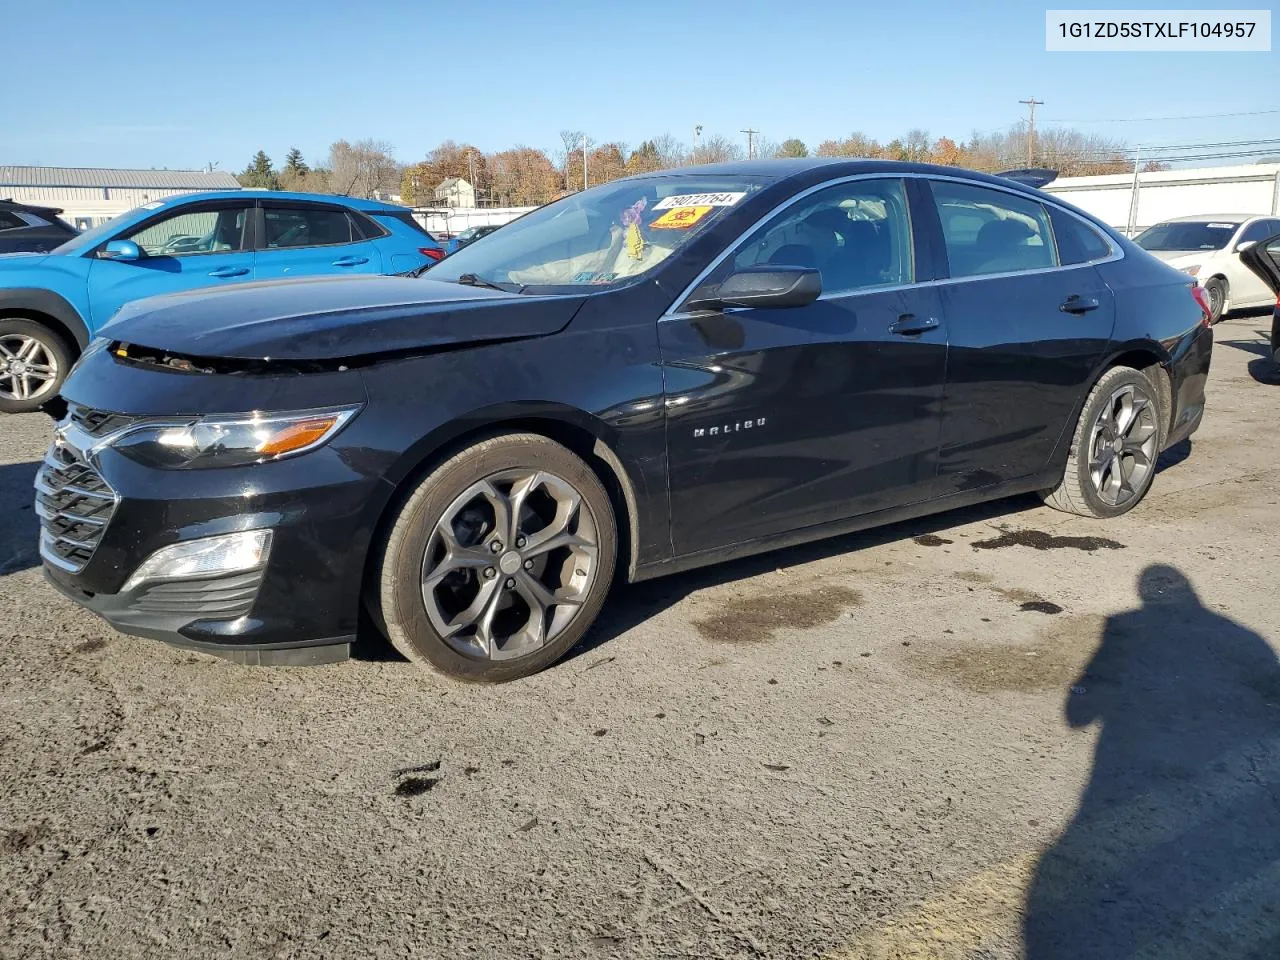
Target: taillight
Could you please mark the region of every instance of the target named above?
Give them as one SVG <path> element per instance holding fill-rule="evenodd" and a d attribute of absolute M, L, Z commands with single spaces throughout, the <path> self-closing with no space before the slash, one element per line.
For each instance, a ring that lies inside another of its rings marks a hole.
<path fill-rule="evenodd" d="M 418 250 L 421 254 L 436 262 L 443 260 L 447 254 L 443 249 L 436 247 L 426 248 L 428 247 L 418 248 Z"/>
<path fill-rule="evenodd" d="M 1193 284 L 1190 288 L 1190 292 L 1203 312 L 1202 325 L 1206 327 L 1211 327 L 1211 309 L 1207 296 L 1202 288 L 1197 284 Z"/>

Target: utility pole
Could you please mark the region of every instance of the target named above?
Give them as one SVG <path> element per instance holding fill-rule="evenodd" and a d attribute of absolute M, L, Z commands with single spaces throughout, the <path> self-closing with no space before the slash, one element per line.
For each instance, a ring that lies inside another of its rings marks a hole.
<path fill-rule="evenodd" d="M 1039 101 L 1033 97 L 1026 100 L 1020 100 L 1019 103 L 1028 106 L 1029 110 L 1027 141 L 1027 163 L 1028 167 L 1032 166 L 1034 159 L 1034 151 L 1035 121 L 1034 116 L 1036 106 L 1043 105 L 1044 101 Z"/>
<path fill-rule="evenodd" d="M 746 134 L 748 139 L 748 159 L 755 159 L 754 138 L 760 131 L 748 128 L 740 131 Z"/>
<path fill-rule="evenodd" d="M 1139 193 L 1140 186 L 1139 175 L 1140 166 L 1141 146 L 1135 147 L 1133 176 L 1132 181 L 1129 213 L 1125 235 L 1131 238 L 1136 234 L 1136 228 L 1138 217 Z"/>
<path fill-rule="evenodd" d="M 588 138 L 586 134 L 584 133 L 582 142 L 583 162 L 584 191 L 588 189 L 588 183 L 587 162 Z"/>
<path fill-rule="evenodd" d="M 698 163 L 698 150 L 699 138 L 703 129 L 703 125 L 699 124 L 694 126 L 693 133 L 693 140 L 691 158 L 694 163 Z"/>

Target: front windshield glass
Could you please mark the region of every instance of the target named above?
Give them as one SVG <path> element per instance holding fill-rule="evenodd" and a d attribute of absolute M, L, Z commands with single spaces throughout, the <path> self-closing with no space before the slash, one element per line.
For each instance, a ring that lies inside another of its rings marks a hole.
<path fill-rule="evenodd" d="M 618 286 L 656 267 L 763 185 L 760 179 L 689 174 L 616 181 L 567 197 L 523 216 L 487 237 L 485 243 L 466 247 L 430 269 L 426 275 L 435 280 L 528 286 Z"/>
<path fill-rule="evenodd" d="M 119 228 L 121 224 L 143 212 L 153 210 L 162 205 L 157 200 L 120 214 L 97 226 L 84 231 L 53 250 L 54 253 L 72 253 L 82 249 L 93 247 L 110 238 Z"/>
<path fill-rule="evenodd" d="M 1158 252 L 1217 250 L 1225 248 L 1239 226 L 1239 222 L 1215 221 L 1180 221 L 1158 224 L 1143 232 L 1134 241 L 1145 250 Z"/>

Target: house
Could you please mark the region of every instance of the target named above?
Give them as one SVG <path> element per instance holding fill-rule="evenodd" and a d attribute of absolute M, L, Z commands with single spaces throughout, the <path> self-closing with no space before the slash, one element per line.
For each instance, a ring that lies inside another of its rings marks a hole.
<path fill-rule="evenodd" d="M 437 205 L 452 207 L 476 207 L 476 201 L 475 189 L 467 180 L 456 177 L 451 177 L 444 180 L 434 191 L 434 198 Z"/>

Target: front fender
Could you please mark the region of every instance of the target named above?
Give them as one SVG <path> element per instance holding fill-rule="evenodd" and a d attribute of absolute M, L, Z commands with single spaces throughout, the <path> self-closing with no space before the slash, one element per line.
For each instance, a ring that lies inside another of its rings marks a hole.
<path fill-rule="evenodd" d="M 0 311 L 7 309 L 41 313 L 50 316 L 60 323 L 74 340 L 79 349 L 83 350 L 89 343 L 90 333 L 82 316 L 67 298 L 52 290 L 40 288 L 0 288 Z"/>

